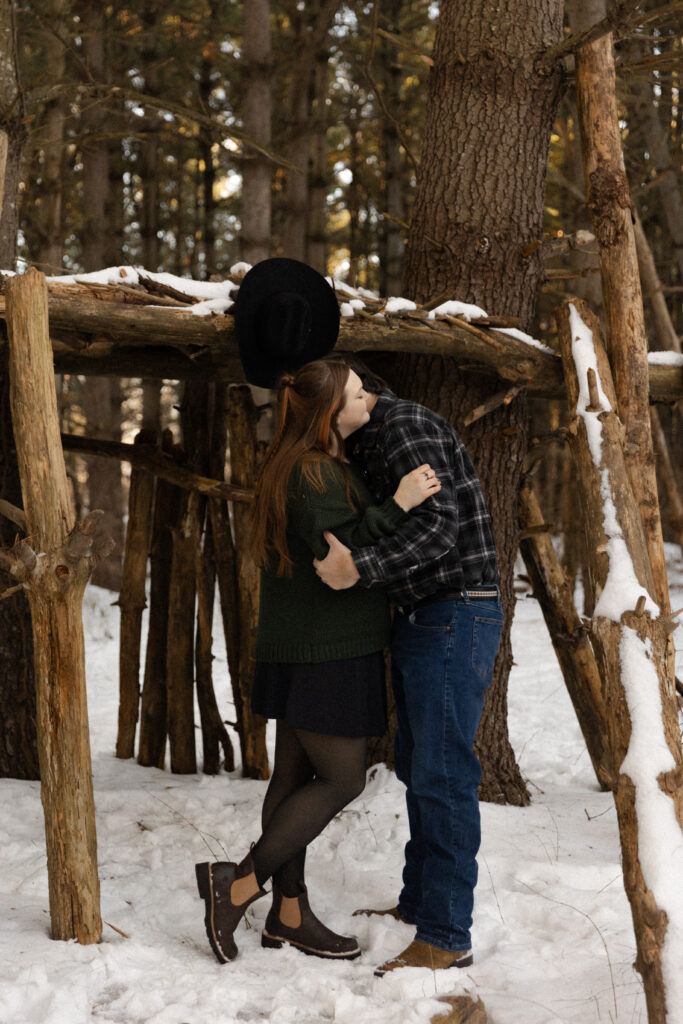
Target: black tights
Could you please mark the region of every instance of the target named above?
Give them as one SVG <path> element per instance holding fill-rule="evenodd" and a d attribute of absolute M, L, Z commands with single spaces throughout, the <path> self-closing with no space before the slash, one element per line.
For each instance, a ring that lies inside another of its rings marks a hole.
<path fill-rule="evenodd" d="M 366 738 L 336 737 L 294 728 L 283 720 L 277 720 L 274 769 L 262 809 L 262 835 L 251 851 L 256 875 L 260 887 L 270 876 L 284 895 L 294 897 L 299 893 L 299 883 L 303 881 L 306 847 L 339 811 L 362 792 L 365 784 Z"/>

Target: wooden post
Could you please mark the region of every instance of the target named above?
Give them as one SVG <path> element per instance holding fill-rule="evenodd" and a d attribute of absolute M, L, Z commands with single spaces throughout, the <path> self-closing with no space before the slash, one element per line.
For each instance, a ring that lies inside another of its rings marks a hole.
<path fill-rule="evenodd" d="M 596 604 L 591 626 L 591 638 L 601 673 L 607 716 L 607 736 L 618 778 L 614 791 L 620 834 L 625 888 L 631 905 L 637 948 L 636 967 L 643 979 L 650 1024 L 679 1021 L 681 1001 L 680 965 L 675 956 L 675 937 L 683 927 L 677 892 L 683 841 L 683 766 L 674 685 L 667 666 L 667 639 L 674 622 L 653 603 L 655 589 L 639 507 L 631 487 L 623 449 L 623 429 L 616 413 L 615 395 L 598 321 L 584 303 L 564 302 L 557 320 L 570 410 L 574 415 L 569 428 L 569 442 L 577 470 L 585 517 L 589 562 L 595 588 Z M 673 889 L 667 882 L 676 877 Z"/>
<path fill-rule="evenodd" d="M 611 788 L 615 780 L 613 764 L 607 740 L 605 714 L 600 675 L 593 650 L 582 622 L 575 607 L 572 589 L 558 558 L 547 530 L 543 530 L 543 519 L 531 479 L 527 476 L 522 479 L 519 510 L 521 534 L 520 549 L 533 588 L 533 592 L 540 605 L 587 748 L 601 789 Z"/>
<path fill-rule="evenodd" d="M 653 405 L 650 410 L 651 425 L 654 445 L 659 467 L 659 477 L 670 506 L 670 512 L 669 521 L 676 532 L 676 537 L 683 557 L 683 502 L 679 489 L 667 442 L 657 408 Z"/>
<path fill-rule="evenodd" d="M 34 269 L 6 281 L 10 356 L 11 402 L 28 537 L 35 555 L 22 561 L 33 621 L 41 793 L 45 817 L 50 910 L 53 939 L 76 939 L 82 943 L 98 942 L 102 932 L 94 804 L 86 697 L 84 641 L 81 609 L 83 593 L 94 561 L 86 556 L 93 520 L 75 529 L 60 438 L 47 310 L 47 292 L 44 276 Z"/>
<path fill-rule="evenodd" d="M 123 759 L 134 757 L 135 733 L 139 714 L 140 692 L 139 679 L 142 617 L 146 604 L 146 573 L 149 551 L 154 499 L 154 478 L 152 474 L 134 466 L 131 473 L 127 525 L 120 597 L 118 603 L 121 611 L 119 653 L 119 705 L 116 756 Z M 156 431 L 147 429 L 139 432 L 135 439 L 136 445 L 153 445 L 156 440 Z"/>
<path fill-rule="evenodd" d="M 171 769 L 175 773 L 191 774 L 197 771 L 194 723 L 194 635 L 196 590 L 195 585 L 195 551 L 199 543 L 199 507 L 201 496 L 196 492 L 185 492 L 181 495 L 178 521 L 172 531 L 173 545 L 168 615 L 167 655 L 167 713 Z"/>
<path fill-rule="evenodd" d="M 238 677 L 232 679 L 242 752 L 243 774 L 251 778 L 267 778 L 269 774 L 268 759 L 265 743 L 266 719 L 251 713 L 251 691 L 254 669 L 254 648 L 259 606 L 259 573 L 246 549 L 246 540 L 248 525 L 248 509 L 243 505 L 233 505 L 237 573 L 239 628 L 240 632 Z M 256 410 L 248 387 L 242 386 L 229 389 L 228 416 L 232 483 L 242 487 L 253 487 L 257 468 L 256 445 Z"/>
<path fill-rule="evenodd" d="M 615 70 L 612 34 L 608 35 L 578 49 L 576 57 L 576 92 L 588 206 L 600 252 L 600 263 L 608 349 L 616 393 L 618 414 L 626 432 L 624 451 L 629 479 L 640 510 L 655 584 L 654 598 L 665 613 L 670 610 L 666 569 L 659 511 L 655 465 L 649 417 L 647 344 L 630 193 L 624 166 L 616 98 Z"/>
<path fill-rule="evenodd" d="M 233 746 L 220 714 L 214 691 L 212 668 L 212 630 L 216 576 L 213 540 L 208 512 L 206 508 L 206 529 L 203 549 L 198 545 L 196 553 L 197 621 L 195 656 L 198 703 L 202 728 L 203 758 L 202 771 L 207 774 L 217 774 L 220 769 L 219 748 L 223 751 L 225 771 L 233 771 L 235 766 Z"/>
<path fill-rule="evenodd" d="M 167 735 L 167 651 L 169 598 L 173 547 L 171 530 L 177 520 L 180 502 L 180 489 L 164 478 L 158 478 L 156 484 L 150 558 L 150 603 L 144 680 L 141 701 L 138 764 L 164 769 Z M 163 451 L 179 460 L 181 456 L 180 447 L 174 445 L 171 430 L 164 430 L 162 440 Z"/>

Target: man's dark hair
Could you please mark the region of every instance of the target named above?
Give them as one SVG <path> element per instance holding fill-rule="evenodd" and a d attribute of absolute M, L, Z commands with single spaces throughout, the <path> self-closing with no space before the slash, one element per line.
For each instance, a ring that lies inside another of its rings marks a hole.
<path fill-rule="evenodd" d="M 337 359 L 347 364 L 361 379 L 365 390 L 372 394 L 379 394 L 389 386 L 385 380 L 377 374 L 372 371 L 355 353 L 350 352 L 334 351 L 326 359 Z"/>

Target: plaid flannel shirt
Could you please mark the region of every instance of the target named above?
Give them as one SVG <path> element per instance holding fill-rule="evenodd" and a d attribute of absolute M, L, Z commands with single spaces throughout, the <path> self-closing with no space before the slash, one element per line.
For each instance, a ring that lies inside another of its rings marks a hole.
<path fill-rule="evenodd" d="M 352 552 L 362 585 L 382 584 L 393 601 L 402 604 L 413 603 L 441 589 L 460 589 L 464 586 L 496 586 L 499 578 L 491 523 L 480 482 L 463 443 L 449 423 L 426 407 L 399 398 L 387 388 L 379 395 L 369 422 L 360 434 L 353 453 L 376 500 L 380 502 L 394 492 L 402 476 L 424 463 L 430 463 L 441 483 L 441 491 L 414 509 L 393 535 L 383 538 L 374 545 L 357 549 Z"/>

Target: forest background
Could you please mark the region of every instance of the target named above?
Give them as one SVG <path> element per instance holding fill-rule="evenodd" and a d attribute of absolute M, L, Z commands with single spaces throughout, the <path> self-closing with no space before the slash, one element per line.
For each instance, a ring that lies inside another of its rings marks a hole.
<path fill-rule="evenodd" d="M 9 138 L 0 244 L 0 266 L 10 270 L 32 265 L 52 276 L 129 264 L 203 281 L 222 280 L 236 262 L 283 255 L 303 260 L 321 271 L 384 296 L 404 295 L 404 249 L 417 182 L 439 4 L 422 2 L 354 3 L 271 3 L 261 0 L 90 5 L 86 0 L 39 0 L 29 3 L 3 1 L 0 11 L 0 124 Z M 680 4 L 648 2 L 609 7 L 614 24 L 620 123 L 631 196 L 654 262 L 657 301 L 665 300 L 679 350 L 683 323 L 683 234 Z M 597 247 L 581 233 L 590 231 L 570 55 L 550 140 L 542 236 L 543 280 L 528 330 L 550 347 L 557 347 L 552 312 L 565 294 L 579 295 L 601 310 Z M 174 382 L 59 375 L 58 388 L 63 428 L 67 433 L 129 441 L 139 428 L 173 428 L 179 441 L 182 386 Z M 564 570 L 572 579 L 580 576 L 584 553 L 573 473 L 559 433 L 567 413 L 563 401 L 536 399 L 524 406 L 530 436 L 542 439 L 536 477 L 544 517 L 560 539 Z M 95 582 L 119 590 L 128 479 L 117 461 L 66 456 L 77 512 L 103 506 L 120 554 L 97 567 Z M 679 407 L 659 407 L 676 490 L 683 488 L 683 429 Z M 573 0 L 564 11 L 565 32 L 599 20 L 605 3 Z M 665 540 L 681 542 L 683 523 L 670 486 L 660 492 Z M 519 776 L 501 786 L 500 798 L 523 803 L 529 797 Z M 648 316 L 651 348 L 661 348 L 653 310 Z M 12 543 L 6 523 L 3 542 Z"/>

